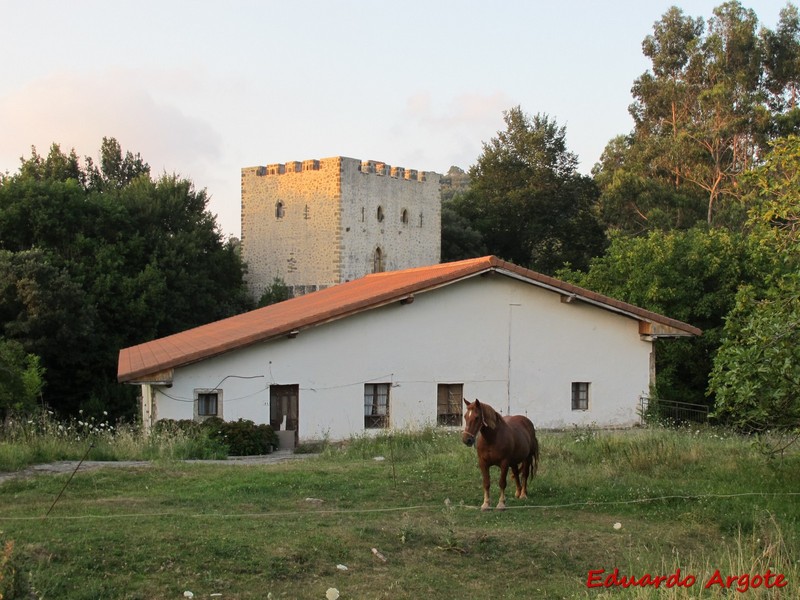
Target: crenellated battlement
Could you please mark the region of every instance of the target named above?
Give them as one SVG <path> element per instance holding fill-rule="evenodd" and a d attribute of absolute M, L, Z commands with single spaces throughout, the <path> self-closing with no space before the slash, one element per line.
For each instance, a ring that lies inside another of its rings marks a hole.
<path fill-rule="evenodd" d="M 392 166 L 384 162 L 372 160 L 346 159 L 342 157 L 335 157 L 326 159 L 317 159 L 270 164 L 256 167 L 254 172 L 258 176 L 274 176 L 311 171 L 325 170 L 327 168 L 338 167 L 340 161 L 353 161 L 359 165 L 358 169 L 361 173 L 407 180 L 424 182 L 428 180 L 430 174 L 428 172 L 396 166 Z"/>
<path fill-rule="evenodd" d="M 374 272 L 424 266 L 439 262 L 441 243 L 441 221 L 440 174 L 391 165 L 381 161 L 334 156 L 326 158 L 244 167 L 241 172 L 242 192 L 242 256 L 247 264 L 247 281 L 254 298 L 258 298 L 277 276 L 296 294 L 327 287 Z"/>

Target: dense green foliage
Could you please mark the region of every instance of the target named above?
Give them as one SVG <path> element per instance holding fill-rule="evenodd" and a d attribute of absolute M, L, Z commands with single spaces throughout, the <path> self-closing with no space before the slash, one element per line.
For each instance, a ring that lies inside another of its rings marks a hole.
<path fill-rule="evenodd" d="M 744 181 L 748 189 L 750 236 L 759 242 L 759 246 L 774 255 L 780 268 L 762 273 L 763 277 L 740 288 L 735 307 L 727 317 L 722 345 L 716 358 L 709 389 L 716 394 L 718 415 L 741 428 L 753 431 L 777 430 L 787 433 L 791 442 L 800 431 L 800 398 L 796 392 L 800 383 L 800 257 L 796 249 L 800 238 L 800 138 L 790 136 L 777 142 L 761 167 L 752 171 Z"/>
<path fill-rule="evenodd" d="M 44 371 L 40 365 L 39 357 L 25 352 L 20 343 L 0 338 L 0 421 L 4 420 L 9 411 L 27 411 L 35 408 L 37 400 L 44 384 Z"/>
<path fill-rule="evenodd" d="M 325 598 L 327 588 L 336 588 L 343 598 L 570 598 L 728 598 L 741 595 L 727 588 L 702 589 L 717 568 L 726 574 L 780 572 L 792 585 L 783 594 L 752 588 L 742 598 L 794 598 L 797 592 L 800 506 L 793 495 L 800 484 L 797 453 L 768 466 L 747 438 L 713 430 L 599 432 L 588 429 L 542 434 L 542 467 L 530 486 L 528 500 L 509 499 L 507 511 L 479 512 L 482 490 L 475 452 L 463 446 L 457 434 L 431 430 L 353 439 L 343 447 L 331 446 L 320 456 L 283 464 L 238 466 L 161 461 L 146 467 L 79 470 L 53 507 L 69 476 L 39 475 L 0 482 L 0 547 L 11 542 L 4 583 L 12 598 L 180 598 L 189 590 L 196 599 L 219 594 L 228 599 Z M 691 588 L 586 589 L 588 570 L 616 568 L 627 575 L 693 573 L 698 582 Z M 493 470 L 492 498 L 497 499 L 497 469 Z"/>
<path fill-rule="evenodd" d="M 262 294 L 258 302 L 258 307 L 263 307 L 287 300 L 291 298 L 291 291 L 282 279 L 278 277 L 275 277 L 270 285 L 268 285 Z"/>
<path fill-rule="evenodd" d="M 545 115 L 528 116 L 517 106 L 503 113 L 507 128 L 483 146 L 483 152 L 469 172 L 470 186 L 468 191 L 456 196 L 446 204 L 443 213 L 443 254 L 450 258 L 473 256 L 485 246 L 488 252 L 515 263 L 549 274 L 568 263 L 579 269 L 587 266 L 590 259 L 602 253 L 606 238 L 593 210 L 598 191 L 591 178 L 577 173 L 577 157 L 567 150 L 565 129 Z"/>
<path fill-rule="evenodd" d="M 659 340 L 656 344 L 657 378 L 657 395 L 665 399 L 703 404 L 714 352 L 719 345 L 725 316 L 734 306 L 737 291 L 742 283 L 752 281 L 771 268 L 769 256 L 753 252 L 748 237 L 722 229 L 694 228 L 687 231 L 653 232 L 643 237 L 613 236 L 609 249 L 603 257 L 595 259 L 586 273 L 561 271 L 558 276 L 582 286 L 703 328 L 703 335 L 697 338 L 681 340 Z"/>
<path fill-rule="evenodd" d="M 21 344 L 25 351 L 40 358 L 46 380 L 41 400 L 61 413 L 75 413 L 80 407 L 95 413 L 105 409 L 117 416 L 132 416 L 135 389 L 115 384 L 117 354 L 121 348 L 235 314 L 249 306 L 243 284 L 243 266 L 231 243 L 223 241 L 213 216 L 206 209 L 208 199 L 204 190 L 197 191 L 191 182 L 171 174 L 151 179 L 148 165 L 129 152 L 123 155 L 117 141 L 104 139 L 98 168 L 89 158 L 83 168 L 74 152 L 66 155 L 54 144 L 46 158 L 35 153 L 23 162 L 17 174 L 0 177 L 0 334 Z"/>
<path fill-rule="evenodd" d="M 630 135 L 612 140 L 595 172 L 601 189 L 601 214 L 607 226 L 632 233 L 655 228 L 687 228 L 704 221 L 708 224 L 739 225 L 741 218 L 736 201 L 740 194 L 738 177 L 758 163 L 771 140 L 795 131 L 800 119 L 800 111 L 795 102 L 800 70 L 800 22 L 796 8 L 790 5 L 782 11 L 776 32 L 759 26 L 757 15 L 734 0 L 717 6 L 708 20 L 686 16 L 680 8 L 672 7 L 654 24 L 653 33 L 642 42 L 643 53 L 651 62 L 652 68 L 635 80 L 632 90 L 634 102 L 630 108 L 636 126 Z"/>

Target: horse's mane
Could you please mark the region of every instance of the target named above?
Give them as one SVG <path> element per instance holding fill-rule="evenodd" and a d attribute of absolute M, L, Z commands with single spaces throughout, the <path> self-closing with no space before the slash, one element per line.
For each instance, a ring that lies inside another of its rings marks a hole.
<path fill-rule="evenodd" d="M 491 429 L 495 429 L 499 418 L 498 414 L 493 407 L 489 405 L 484 403 L 480 403 L 479 405 L 481 408 L 481 413 L 484 423 Z"/>

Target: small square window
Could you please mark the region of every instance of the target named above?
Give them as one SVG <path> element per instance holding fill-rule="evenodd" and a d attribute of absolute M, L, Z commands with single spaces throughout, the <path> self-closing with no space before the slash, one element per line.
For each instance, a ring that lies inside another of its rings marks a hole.
<path fill-rule="evenodd" d="M 441 426 L 462 426 L 462 412 L 463 384 L 439 384 L 437 396 L 437 424 Z"/>
<path fill-rule="evenodd" d="M 583 410 L 585 411 L 589 409 L 589 392 L 590 382 L 572 382 L 572 410 Z"/>
<path fill-rule="evenodd" d="M 389 397 L 390 383 L 380 383 L 378 384 L 365 384 L 364 391 L 364 427 L 367 429 L 384 428 L 389 428 Z"/>
<path fill-rule="evenodd" d="M 195 390 L 194 413 L 195 420 L 202 420 L 211 417 L 222 417 L 222 405 L 221 390 Z"/>

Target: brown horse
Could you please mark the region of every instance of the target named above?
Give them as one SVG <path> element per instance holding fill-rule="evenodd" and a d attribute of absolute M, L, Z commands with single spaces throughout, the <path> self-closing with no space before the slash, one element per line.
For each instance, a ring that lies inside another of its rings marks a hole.
<path fill-rule="evenodd" d="M 527 498 L 527 478 L 534 476 L 538 470 L 539 456 L 539 447 L 533 424 L 526 416 L 518 415 L 501 417 L 491 406 L 476 399 L 472 404 L 464 399 L 466 407 L 465 424 L 461 440 L 468 446 L 473 446 L 477 442 L 478 463 L 483 479 L 484 500 L 481 510 L 489 510 L 490 466 L 497 466 L 501 469 L 499 482 L 500 494 L 497 510 L 505 509 L 505 492 L 508 469 L 511 468 L 516 485 L 516 498 Z"/>

